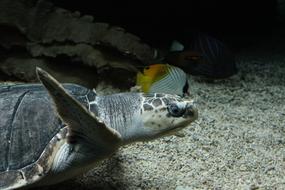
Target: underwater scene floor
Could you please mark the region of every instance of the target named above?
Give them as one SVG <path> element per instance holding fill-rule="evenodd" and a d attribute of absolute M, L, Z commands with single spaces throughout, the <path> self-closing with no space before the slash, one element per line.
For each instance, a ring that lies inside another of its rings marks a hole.
<path fill-rule="evenodd" d="M 256 50 L 242 52 L 237 56 L 238 74 L 230 79 L 213 82 L 208 82 L 189 76 L 191 93 L 197 102 L 197 106 L 199 110 L 199 119 L 189 127 L 183 130 L 183 137 L 171 136 L 153 142 L 139 143 L 122 148 L 111 158 L 103 162 L 99 166 L 82 177 L 75 180 L 71 180 L 55 186 L 43 188 L 47 189 L 117 189 L 174 189 L 178 190 L 195 189 L 285 189 L 285 72 L 285 57 L 283 52 L 269 53 L 265 50 L 255 51 Z M 99 91 L 103 93 L 114 93 L 116 89 L 102 87 Z"/>

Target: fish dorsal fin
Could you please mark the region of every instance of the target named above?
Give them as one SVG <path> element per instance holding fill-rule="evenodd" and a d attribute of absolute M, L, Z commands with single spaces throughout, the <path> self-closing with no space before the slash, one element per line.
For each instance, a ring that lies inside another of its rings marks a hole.
<path fill-rule="evenodd" d="M 162 78 L 164 78 L 169 72 L 169 65 L 167 64 L 153 64 L 155 65 L 150 65 L 150 66 L 144 69 L 144 75 L 145 75 L 151 78 L 152 81 L 155 82 L 161 79 Z"/>
<path fill-rule="evenodd" d="M 54 103 L 57 112 L 59 116 L 68 126 L 72 135 L 79 136 L 84 139 L 93 144 L 110 147 L 119 144 L 121 140 L 121 135 L 115 130 L 105 125 L 103 121 L 94 114 L 89 111 L 67 92 L 59 82 L 46 72 L 38 67 L 36 70 L 38 78 L 45 87 L 50 95 Z"/>

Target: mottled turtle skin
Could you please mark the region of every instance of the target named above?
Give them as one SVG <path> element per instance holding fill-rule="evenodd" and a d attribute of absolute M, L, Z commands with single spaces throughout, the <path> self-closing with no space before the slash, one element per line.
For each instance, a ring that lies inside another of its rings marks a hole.
<path fill-rule="evenodd" d="M 60 85 L 56 80 L 43 70 L 37 68 L 37 74 L 42 84 L 28 84 L 0 86 L 0 116 L 1 120 L 0 127 L 0 189 L 13 189 L 23 187 L 30 187 L 54 184 L 77 176 L 93 168 L 101 160 L 108 157 L 117 150 L 120 146 L 134 142 L 154 139 L 185 127 L 197 118 L 197 111 L 192 100 L 187 100 L 175 95 L 163 94 L 122 93 L 105 96 L 98 96 L 95 91 L 73 84 Z"/>

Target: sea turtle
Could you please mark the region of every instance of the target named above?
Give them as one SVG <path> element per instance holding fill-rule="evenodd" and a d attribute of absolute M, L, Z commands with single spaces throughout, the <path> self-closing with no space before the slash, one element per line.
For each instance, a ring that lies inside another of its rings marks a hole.
<path fill-rule="evenodd" d="M 0 127 L 0 189 L 13 189 L 23 187 L 30 187 L 54 184 L 74 177 L 91 169 L 101 160 L 108 157 L 121 146 L 137 141 L 151 140 L 178 130 L 184 128 L 197 118 L 197 111 L 192 100 L 185 99 L 175 95 L 152 93 L 154 94 L 134 93 L 121 93 L 104 96 L 97 95 L 95 91 L 73 84 L 60 84 L 44 70 L 37 68 L 36 73 L 42 84 L 32 84 L 10 85 L 0 87 L 0 116 L 1 120 Z"/>

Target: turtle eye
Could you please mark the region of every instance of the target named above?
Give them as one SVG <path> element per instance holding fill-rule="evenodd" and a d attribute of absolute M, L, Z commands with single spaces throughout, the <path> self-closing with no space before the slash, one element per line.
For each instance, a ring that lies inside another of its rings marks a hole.
<path fill-rule="evenodd" d="M 170 116 L 176 117 L 180 117 L 185 113 L 185 109 L 181 108 L 176 104 L 171 104 L 166 108 L 168 108 L 168 112 L 172 115 Z"/>

